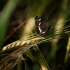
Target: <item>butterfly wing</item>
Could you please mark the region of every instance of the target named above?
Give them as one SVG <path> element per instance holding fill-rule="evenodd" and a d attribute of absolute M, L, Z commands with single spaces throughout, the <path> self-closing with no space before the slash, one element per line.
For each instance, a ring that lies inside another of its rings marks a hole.
<path fill-rule="evenodd" d="M 41 36 L 43 36 L 49 31 L 51 27 L 47 25 L 42 22 L 41 17 L 40 19 L 37 15 L 35 18 L 36 29 L 36 33 Z"/>

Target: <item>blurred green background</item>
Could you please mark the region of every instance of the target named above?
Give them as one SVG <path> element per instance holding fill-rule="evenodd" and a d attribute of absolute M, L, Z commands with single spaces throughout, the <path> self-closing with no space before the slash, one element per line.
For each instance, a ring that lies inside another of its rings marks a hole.
<path fill-rule="evenodd" d="M 69 28 L 70 30 L 70 1 L 68 0 L 48 0 L 50 1 L 46 0 L 15 0 L 17 1 L 13 0 L 0 0 L 0 50 L 1 50 L 3 46 L 8 45 L 10 43 L 20 39 L 27 39 L 27 36 L 31 35 L 29 34 L 34 34 L 35 32 L 35 24 L 32 24 L 32 20 L 31 23 L 28 22 L 30 18 L 34 18 L 36 15 L 42 18 L 43 22 L 47 25 L 50 25 L 51 26 L 51 30 L 49 31 L 45 37 L 45 39 L 48 38 L 54 38 L 52 39 L 54 40 L 43 43 L 39 44 L 38 46 L 40 50 L 40 51 L 45 58 L 45 59 L 48 64 L 50 69 L 53 70 L 70 70 L 70 59 L 69 61 L 70 57 L 70 38 L 69 36 L 70 32 Z M 29 59 L 20 64 L 14 67 L 12 70 L 40 70 L 37 67 L 37 63 L 32 63 L 32 59 L 31 61 L 28 57 L 27 59 Z M 33 53 L 32 54 L 36 56 L 36 55 L 39 56 L 39 54 L 35 53 L 35 50 L 32 50 Z M 24 21 L 29 23 L 24 23 L 22 26 L 22 24 Z M 44 70 L 48 70 L 46 69 L 41 69 Z M 20 26 L 19 28 L 17 27 Z"/>

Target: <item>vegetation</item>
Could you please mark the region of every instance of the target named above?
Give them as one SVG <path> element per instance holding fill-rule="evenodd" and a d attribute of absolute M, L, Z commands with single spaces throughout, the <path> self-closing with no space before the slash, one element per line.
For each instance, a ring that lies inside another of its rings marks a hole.
<path fill-rule="evenodd" d="M 25 0 L 1 0 L 0 3 L 0 70 L 69 70 L 70 68 L 70 35 L 70 23 L 70 1 L 68 0 L 48 0 Z M 46 32 L 46 35 L 42 36 L 39 36 L 36 32 L 36 28 L 37 26 L 35 24 L 35 16 L 40 16 L 44 24 L 46 24 L 47 28 L 49 26 L 51 26 L 51 29 Z"/>

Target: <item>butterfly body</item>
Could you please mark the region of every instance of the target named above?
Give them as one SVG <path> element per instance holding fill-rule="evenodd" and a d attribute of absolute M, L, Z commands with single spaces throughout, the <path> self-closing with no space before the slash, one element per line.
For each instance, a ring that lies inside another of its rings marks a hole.
<path fill-rule="evenodd" d="M 40 19 L 37 15 L 35 18 L 36 29 L 36 33 L 40 36 L 42 36 L 46 35 L 46 33 L 50 30 L 51 26 L 47 25 L 42 22 L 41 17 Z"/>

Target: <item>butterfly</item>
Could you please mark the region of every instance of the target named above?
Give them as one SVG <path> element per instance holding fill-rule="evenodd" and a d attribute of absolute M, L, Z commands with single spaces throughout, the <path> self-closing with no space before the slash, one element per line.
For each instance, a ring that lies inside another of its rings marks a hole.
<path fill-rule="evenodd" d="M 35 28 L 36 33 L 40 36 L 45 36 L 47 33 L 51 28 L 51 26 L 49 25 L 44 24 L 41 19 L 42 18 L 40 18 L 37 16 L 35 16 L 35 18 L 36 30 Z"/>

